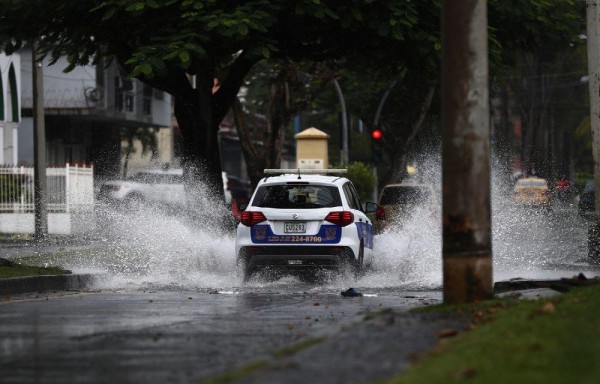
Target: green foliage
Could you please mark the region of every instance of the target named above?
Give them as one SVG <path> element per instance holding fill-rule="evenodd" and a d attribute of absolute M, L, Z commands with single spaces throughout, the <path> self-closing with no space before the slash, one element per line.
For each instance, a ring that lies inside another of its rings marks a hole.
<path fill-rule="evenodd" d="M 357 46 L 388 45 L 394 41 L 404 41 L 417 18 L 414 5 L 410 2 L 367 2 L 356 0 L 346 2 L 302 0 L 290 4 L 281 1 L 255 0 L 240 2 L 226 2 L 215 0 L 193 1 L 155 0 L 107 0 L 101 1 L 57 0 L 42 0 L 26 1 L 12 0 L 0 9 L 0 49 L 10 53 L 19 48 L 23 43 L 39 36 L 46 37 L 39 43 L 55 60 L 62 56 L 68 57 L 70 64 L 69 69 L 104 57 L 120 59 L 134 77 L 147 78 L 166 75 L 169 68 L 182 68 L 193 74 L 209 62 L 225 68 L 241 50 L 255 59 L 277 57 L 314 58 L 338 58 L 341 53 L 355 51 Z"/>
<path fill-rule="evenodd" d="M 221 89 L 205 103 L 215 108 L 213 126 L 203 126 L 210 118 L 179 122 L 188 144 L 190 132 L 186 124 L 197 130 L 213 130 L 230 106 L 242 83 L 242 78 L 253 64 L 267 58 L 270 65 L 282 59 L 297 62 L 326 62 L 337 72 L 346 97 L 348 110 L 370 127 L 383 93 L 392 88 L 378 123 L 384 128 L 390 155 L 399 156 L 420 110 L 420 106 L 431 87 L 439 82 L 441 43 L 439 34 L 440 0 L 384 1 L 349 0 L 342 2 L 331 0 L 304 0 L 294 1 L 250 0 L 241 2 L 181 0 L 6 0 L 0 8 L 0 51 L 13 52 L 26 42 L 43 35 L 40 47 L 53 58 L 68 57 L 70 70 L 77 65 L 114 59 L 125 66 L 130 75 L 188 101 L 200 99 L 189 89 L 186 74 L 205 77 L 197 83 L 212 87 L 212 78 L 219 77 Z M 548 47 L 554 50 L 567 46 L 582 32 L 584 2 L 576 0 L 490 0 L 488 11 L 492 68 L 514 63 L 514 53 Z M 338 103 L 333 92 L 312 106 L 316 109 L 333 111 Z M 439 115 L 439 97 L 435 97 L 430 114 Z M 198 116 L 209 116 L 210 107 L 196 109 Z"/>
<path fill-rule="evenodd" d="M 0 189 L 0 202 L 9 203 L 15 203 L 20 201 L 23 194 L 27 194 L 27 188 L 20 182 L 21 175 L 9 175 L 5 174 L 0 176 L 0 186 L 3 186 Z"/>
<path fill-rule="evenodd" d="M 373 191 L 376 185 L 376 179 L 370 166 L 364 163 L 358 162 L 354 162 L 345 167 L 348 171 L 346 176 L 354 185 L 359 195 L 360 199 L 364 202 L 370 200 Z M 344 168 L 338 165 L 334 168 Z"/>
<path fill-rule="evenodd" d="M 28 276 L 48 275 L 67 274 L 71 274 L 71 271 L 58 267 L 54 266 L 46 267 L 42 267 L 26 265 L 12 262 L 12 261 L 0 258 L 0 278 L 4 278 Z"/>

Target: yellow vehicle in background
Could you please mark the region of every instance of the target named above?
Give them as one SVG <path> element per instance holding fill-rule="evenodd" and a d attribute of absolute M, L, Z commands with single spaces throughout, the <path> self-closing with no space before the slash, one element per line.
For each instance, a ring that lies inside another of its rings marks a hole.
<path fill-rule="evenodd" d="M 526 177 L 518 180 L 514 186 L 512 198 L 515 203 L 525 206 L 545 208 L 551 209 L 552 197 L 547 180 L 537 177 Z"/>

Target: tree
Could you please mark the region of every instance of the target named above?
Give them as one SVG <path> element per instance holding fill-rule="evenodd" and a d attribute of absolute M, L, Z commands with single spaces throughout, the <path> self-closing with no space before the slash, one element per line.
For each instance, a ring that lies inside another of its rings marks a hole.
<path fill-rule="evenodd" d="M 263 175 L 263 168 L 280 168 L 282 148 L 286 133 L 286 129 L 295 115 L 302 111 L 306 110 L 328 85 L 335 76 L 328 63 L 324 62 L 318 63 L 309 62 L 302 64 L 285 59 L 269 63 L 264 61 L 255 66 L 245 85 L 244 104 L 238 100 L 234 103 L 233 111 L 236 125 L 241 142 L 242 150 L 246 161 L 248 174 L 252 185 L 255 186 Z M 258 115 L 266 116 L 266 129 L 262 132 L 251 133 L 248 129 L 246 115 Z"/>
<path fill-rule="evenodd" d="M 390 61 L 401 65 L 394 69 L 376 64 L 381 58 L 377 56 L 374 61 L 370 56 L 361 61 L 355 62 L 343 72 L 344 86 L 350 107 L 368 125 L 376 125 L 384 132 L 382 143 L 385 161 L 380 162 L 380 185 L 403 178 L 408 154 L 416 144 L 424 126 L 438 126 L 439 105 L 435 96 L 438 91 L 440 41 L 438 37 L 439 23 L 439 2 L 416 3 L 415 33 L 406 37 L 416 39 L 406 43 L 402 53 L 407 59 Z M 572 51 L 581 40 L 577 36 L 584 31 L 584 3 L 579 1 L 549 0 L 536 0 L 529 2 L 514 0 L 490 0 L 488 12 L 492 76 L 500 86 L 510 82 L 510 76 L 514 76 L 520 67 L 516 58 L 541 52 L 555 52 L 555 57 L 565 57 L 567 52 Z M 496 138 L 507 134 L 512 126 L 505 125 L 496 130 Z M 377 119 L 378 109 L 386 93 L 390 92 Z M 539 95 L 533 95 L 536 103 L 541 102 Z M 571 58 L 564 62 L 572 67 Z M 551 123 L 545 122 L 544 129 L 548 128 Z M 524 103 L 514 108 L 523 108 Z M 495 143 L 507 141 L 497 139 Z"/>
<path fill-rule="evenodd" d="M 78 0 L 15 0 L 4 3 L 0 11 L 0 48 L 10 54 L 27 42 L 40 38 L 40 49 L 54 59 L 66 55 L 70 64 L 68 70 L 75 66 L 98 62 L 102 59 L 116 59 L 131 75 L 156 88 L 170 93 L 175 99 L 175 115 L 184 137 L 183 157 L 187 182 L 204 171 L 204 178 L 215 193 L 223 194 L 220 185 L 220 167 L 217 138 L 219 124 L 233 103 L 246 75 L 256 62 L 264 58 L 308 59 L 319 61 L 356 53 L 357 49 L 381 51 L 403 43 L 414 22 L 414 6 L 412 2 L 383 1 L 369 2 L 354 0 L 345 2 L 304 0 L 294 2 L 262 0 L 252 0 L 240 2 L 177 0 L 100 0 L 83 2 Z"/>
<path fill-rule="evenodd" d="M 579 80 L 585 71 L 585 60 L 578 56 L 584 42 L 579 36 L 585 32 L 585 2 L 572 0 L 537 0 L 529 2 L 526 7 L 521 6 L 521 2 L 514 0 L 505 1 L 493 0 L 490 5 L 490 27 L 494 32 L 496 60 L 492 62 L 494 98 L 499 102 L 496 107 L 498 124 L 494 128 L 497 155 L 508 172 L 512 165 L 513 155 L 517 153 L 525 173 L 536 173 L 550 178 L 569 173 L 570 139 L 581 118 L 579 108 L 581 89 Z M 511 109 L 522 120 L 522 137 L 519 143 L 512 134 Z"/>

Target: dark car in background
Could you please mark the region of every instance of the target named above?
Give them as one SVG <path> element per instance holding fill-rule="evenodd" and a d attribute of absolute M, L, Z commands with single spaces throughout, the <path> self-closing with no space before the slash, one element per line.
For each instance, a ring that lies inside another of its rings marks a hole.
<path fill-rule="evenodd" d="M 595 189 L 593 180 L 588 180 L 581 193 L 579 197 L 578 208 L 579 215 L 583 215 L 593 213 L 595 210 Z"/>
<path fill-rule="evenodd" d="M 375 229 L 376 233 L 381 233 L 386 228 L 391 225 L 400 225 L 410 219 L 419 208 L 423 210 L 419 213 L 426 213 L 434 217 L 438 216 L 439 210 L 438 208 L 439 204 L 434 190 L 432 186 L 428 184 L 421 184 L 406 182 L 398 184 L 390 184 L 385 186 L 380 195 L 378 203 L 379 209 L 375 223 Z"/>

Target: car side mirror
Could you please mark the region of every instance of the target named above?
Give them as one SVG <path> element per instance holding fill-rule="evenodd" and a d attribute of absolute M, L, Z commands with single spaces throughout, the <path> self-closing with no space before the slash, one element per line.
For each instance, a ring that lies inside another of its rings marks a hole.
<path fill-rule="evenodd" d="M 373 213 L 377 211 L 378 207 L 378 206 L 376 203 L 372 202 L 367 202 L 365 205 L 365 213 Z"/>

